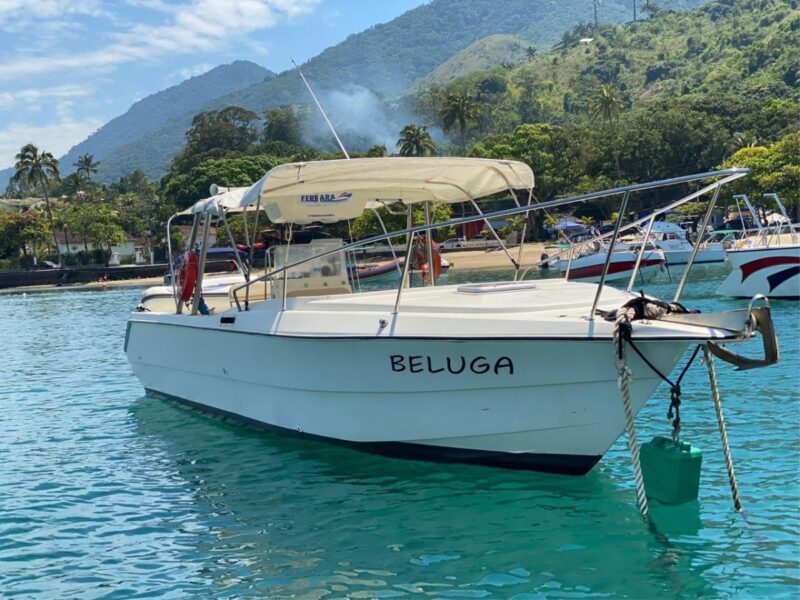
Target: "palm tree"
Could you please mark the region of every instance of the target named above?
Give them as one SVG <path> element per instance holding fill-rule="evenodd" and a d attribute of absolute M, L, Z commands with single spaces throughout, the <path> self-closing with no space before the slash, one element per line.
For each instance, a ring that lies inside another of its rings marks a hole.
<path fill-rule="evenodd" d="M 465 90 L 458 90 L 447 94 L 443 100 L 439 112 L 440 119 L 442 120 L 444 131 L 448 132 L 456 125 L 458 126 L 461 149 L 463 155 L 466 151 L 466 129 L 468 124 L 476 124 L 479 111 L 479 106 Z"/>
<path fill-rule="evenodd" d="M 426 125 L 407 124 L 401 131 L 397 144 L 400 156 L 419 156 L 434 155 L 436 152 L 436 146 L 429 133 Z"/>
<path fill-rule="evenodd" d="M 592 120 L 599 118 L 606 123 L 614 122 L 618 120 L 621 111 L 624 106 L 622 101 L 615 93 L 615 91 L 610 89 L 606 86 L 601 86 L 598 90 L 596 95 L 591 101 L 589 105 L 589 114 Z"/>
<path fill-rule="evenodd" d="M 56 252 L 58 256 L 59 265 L 63 266 L 62 258 L 60 252 L 48 193 L 50 180 L 56 182 L 60 181 L 58 162 L 50 152 L 40 152 L 34 144 L 25 144 L 16 156 L 15 173 L 13 180 L 33 186 L 41 185 L 45 198 L 46 210 L 52 233 Z"/>
<path fill-rule="evenodd" d="M 610 124 L 615 123 L 619 120 L 620 112 L 624 106 L 622 101 L 616 94 L 614 90 L 610 89 L 606 86 L 601 86 L 596 95 L 591 101 L 588 108 L 590 118 L 593 120 L 600 118 L 608 128 L 609 139 L 614 132 Z M 621 178 L 621 171 L 619 158 L 620 154 L 619 148 L 614 145 L 612 149 L 618 178 Z"/>
<path fill-rule="evenodd" d="M 368 157 L 385 157 L 387 154 L 387 149 L 385 145 L 373 145 L 367 150 L 366 155 Z"/>
<path fill-rule="evenodd" d="M 735 132 L 728 144 L 728 149 L 731 155 L 732 154 L 741 149 L 746 148 L 755 147 L 759 145 L 759 140 L 757 136 L 739 132 Z"/>
<path fill-rule="evenodd" d="M 87 153 L 80 156 L 73 164 L 77 169 L 77 173 L 84 176 L 87 182 L 91 184 L 91 175 L 97 172 L 99 164 L 99 162 L 95 162 L 92 154 Z"/>

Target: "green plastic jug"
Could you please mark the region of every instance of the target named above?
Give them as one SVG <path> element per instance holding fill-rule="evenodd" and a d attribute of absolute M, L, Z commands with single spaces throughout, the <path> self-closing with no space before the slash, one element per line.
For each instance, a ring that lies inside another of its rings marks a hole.
<path fill-rule="evenodd" d="M 640 448 L 640 458 L 645 488 L 647 496 L 664 504 L 680 504 L 696 500 L 698 496 L 700 474 L 702 461 L 702 452 L 687 442 L 674 442 L 670 437 L 656 436 L 649 442 L 642 444 Z"/>

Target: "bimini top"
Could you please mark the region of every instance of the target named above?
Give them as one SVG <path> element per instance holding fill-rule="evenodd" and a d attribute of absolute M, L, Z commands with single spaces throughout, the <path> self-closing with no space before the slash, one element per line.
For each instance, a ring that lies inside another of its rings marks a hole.
<path fill-rule="evenodd" d="M 285 164 L 274 168 L 245 192 L 239 201 L 239 209 L 260 202 L 272 223 L 333 222 L 357 217 L 376 202 L 402 202 L 409 204 L 426 201 L 450 203 L 462 202 L 480 198 L 510 189 L 532 189 L 534 182 L 533 172 L 526 164 L 514 161 L 467 158 L 435 157 L 401 158 L 390 157 L 336 160 Z"/>
<path fill-rule="evenodd" d="M 210 213 L 218 216 L 224 211 L 246 207 L 242 203 L 242 199 L 244 195 L 250 188 L 246 187 L 238 187 L 236 188 L 218 188 L 218 193 L 198 201 L 187 209 L 179 213 L 179 215 L 199 213 Z"/>

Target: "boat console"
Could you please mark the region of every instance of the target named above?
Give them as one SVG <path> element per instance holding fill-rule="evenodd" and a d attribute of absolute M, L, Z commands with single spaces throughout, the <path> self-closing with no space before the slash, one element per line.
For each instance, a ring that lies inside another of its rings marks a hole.
<path fill-rule="evenodd" d="M 327 239 L 323 240 L 313 240 L 307 244 L 293 244 L 271 248 L 272 262 L 276 270 L 289 265 L 285 275 L 279 274 L 274 277 L 271 289 L 272 298 L 282 298 L 284 294 L 284 283 L 286 287 L 286 297 L 316 296 L 323 295 L 348 294 L 352 292 L 348 277 L 344 250 L 316 258 L 314 257 L 343 246 L 342 239 Z"/>

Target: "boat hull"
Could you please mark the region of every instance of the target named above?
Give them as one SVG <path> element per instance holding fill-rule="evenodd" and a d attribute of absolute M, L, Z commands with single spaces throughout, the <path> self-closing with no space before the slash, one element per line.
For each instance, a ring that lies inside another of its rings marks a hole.
<path fill-rule="evenodd" d="M 567 270 L 569 265 L 568 280 L 595 283 L 599 282 L 604 268 L 606 257 L 606 253 L 594 253 L 573 259 L 570 267 L 568 261 L 559 261 L 558 265 L 563 275 L 567 276 Z M 632 252 L 621 251 L 612 253 L 612 258 L 607 272 L 606 281 L 616 281 L 629 280 L 636 265 L 636 254 Z M 665 260 L 661 252 L 650 252 L 642 259 L 637 276 L 637 281 L 649 281 L 656 277 L 663 272 Z"/>
<path fill-rule="evenodd" d="M 723 264 L 726 260 L 726 251 L 721 248 L 703 248 L 699 249 L 696 257 L 693 266 L 708 264 Z M 687 265 L 691 257 L 692 252 L 691 248 L 687 250 L 672 250 L 661 248 L 664 254 L 667 267 L 674 267 L 683 266 Z"/>
<path fill-rule="evenodd" d="M 609 340 L 303 338 L 131 320 L 125 347 L 134 371 L 146 389 L 261 426 L 332 441 L 383 454 L 574 474 L 586 473 L 624 431 L 624 419 Z M 641 343 L 642 350 L 660 371 L 669 373 L 690 342 L 677 340 Z M 629 361 L 633 372 L 632 401 L 634 412 L 641 408 L 661 380 L 634 355 Z M 223 353 L 192 353 L 190 348 L 225 348 Z"/>
<path fill-rule="evenodd" d="M 757 294 L 762 294 L 771 298 L 800 299 L 800 244 L 789 246 L 777 246 L 765 248 L 747 248 L 727 251 L 732 267 L 732 271 L 716 291 L 718 295 L 749 298 Z"/>

